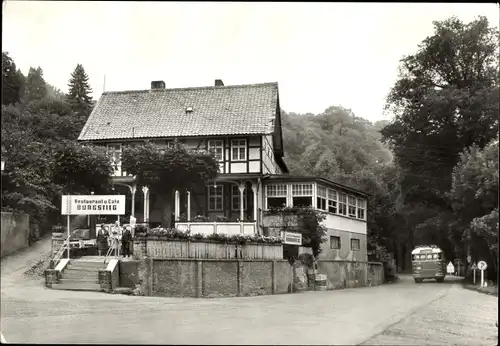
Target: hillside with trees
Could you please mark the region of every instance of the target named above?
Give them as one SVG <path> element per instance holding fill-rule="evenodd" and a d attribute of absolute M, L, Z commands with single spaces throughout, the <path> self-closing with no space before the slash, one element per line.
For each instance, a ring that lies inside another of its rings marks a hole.
<path fill-rule="evenodd" d="M 467 25 L 456 18 L 434 23 L 434 34 L 424 39 L 415 53 L 402 58 L 398 78 L 387 99 L 387 109 L 394 117 L 392 121 L 380 121 L 374 124 L 358 117 L 349 110 L 342 107 L 330 107 L 320 114 L 283 114 L 283 127 L 286 158 L 292 173 L 319 175 L 366 191 L 371 194 L 368 211 L 368 227 L 370 243 L 395 253 L 400 267 L 409 269 L 409 253 L 416 244 L 437 244 L 445 250 L 448 258 L 461 258 L 465 262 L 467 254 L 475 261 L 483 259 L 495 263 L 498 258 L 495 236 L 498 230 L 498 125 L 499 101 L 498 30 L 491 27 L 486 18 L 481 17 Z"/>
<path fill-rule="evenodd" d="M 98 148 L 78 144 L 76 140 L 92 108 L 92 100 L 88 97 L 80 97 L 81 103 L 71 102 L 71 93 L 68 98 L 61 91 L 47 83 L 43 77 L 43 69 L 31 67 L 26 78 L 6 51 L 2 52 L 3 83 L 2 98 L 2 127 L 1 132 L 2 158 L 5 162 L 5 169 L 2 173 L 2 211 L 23 212 L 30 216 L 30 235 L 32 240 L 40 234 L 50 230 L 52 224 L 58 223 L 60 216 L 59 210 L 61 194 L 75 192 L 106 191 L 109 185 L 112 168 L 105 152 Z M 86 81 L 87 76 L 82 66 L 78 65 L 69 83 L 83 95 L 90 95 L 90 89 Z M 86 78 L 74 78 L 75 74 L 82 75 Z"/>

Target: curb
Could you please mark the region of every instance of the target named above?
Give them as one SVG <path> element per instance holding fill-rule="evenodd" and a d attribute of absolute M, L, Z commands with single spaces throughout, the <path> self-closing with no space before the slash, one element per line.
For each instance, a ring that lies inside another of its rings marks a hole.
<path fill-rule="evenodd" d="M 493 296 L 498 297 L 498 289 L 497 292 L 489 292 L 484 290 L 480 290 L 482 289 L 478 287 L 473 285 L 464 283 L 462 286 L 463 286 L 463 288 L 468 290 L 473 291 L 484 294 Z"/>

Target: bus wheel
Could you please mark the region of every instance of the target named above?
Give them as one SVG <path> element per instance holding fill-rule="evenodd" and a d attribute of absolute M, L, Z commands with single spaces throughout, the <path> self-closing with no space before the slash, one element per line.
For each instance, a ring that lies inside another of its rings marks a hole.
<path fill-rule="evenodd" d="M 423 280 L 424 279 L 414 278 L 415 283 L 421 283 Z"/>
<path fill-rule="evenodd" d="M 444 281 L 444 277 L 438 277 L 440 278 L 436 278 L 436 281 L 439 283 L 443 283 Z"/>

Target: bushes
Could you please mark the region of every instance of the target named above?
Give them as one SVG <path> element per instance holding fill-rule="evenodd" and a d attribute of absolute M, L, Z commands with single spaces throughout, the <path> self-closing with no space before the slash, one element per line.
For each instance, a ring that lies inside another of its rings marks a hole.
<path fill-rule="evenodd" d="M 168 240 L 191 241 L 197 241 L 208 240 L 223 243 L 235 243 L 243 245 L 248 243 L 257 244 L 282 244 L 282 239 L 277 237 L 267 237 L 260 235 L 243 235 L 239 234 L 235 235 L 217 234 L 215 233 L 207 235 L 199 234 L 191 234 L 190 231 L 183 231 L 176 229 L 155 228 L 148 230 L 146 226 L 138 225 L 135 231 L 135 235 L 140 237 L 147 236 L 145 237 L 156 236 Z"/>

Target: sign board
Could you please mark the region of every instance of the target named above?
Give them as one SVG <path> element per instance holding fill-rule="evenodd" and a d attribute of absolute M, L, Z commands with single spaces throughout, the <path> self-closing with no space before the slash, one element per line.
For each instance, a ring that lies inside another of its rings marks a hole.
<path fill-rule="evenodd" d="M 130 225 L 131 227 L 135 227 L 136 225 L 136 218 L 132 216 L 130 216 Z"/>
<path fill-rule="evenodd" d="M 1 163 L 1 171 L 4 171 L 5 165 L 5 161 L 2 160 Z"/>
<path fill-rule="evenodd" d="M 469 256 L 471 255 L 467 256 L 467 263 L 471 263 L 471 256 Z"/>
<path fill-rule="evenodd" d="M 64 215 L 125 215 L 125 195 L 72 195 L 70 196 L 62 196 L 62 201 L 61 214 Z"/>
<path fill-rule="evenodd" d="M 448 263 L 446 270 L 447 268 L 447 273 L 449 274 L 453 274 L 455 270 L 455 268 L 453 264 L 451 263 L 453 262 L 449 262 L 449 265 Z"/>
<path fill-rule="evenodd" d="M 472 270 L 477 270 L 478 269 L 476 263 L 474 263 L 471 267 Z"/>
<path fill-rule="evenodd" d="M 282 236 L 284 244 L 294 245 L 298 245 L 298 246 L 302 245 L 302 235 L 301 233 L 289 232 L 282 232 Z"/>
<path fill-rule="evenodd" d="M 482 271 L 487 269 L 487 263 L 484 261 L 479 261 L 477 266 L 479 270 L 483 270 Z"/>

